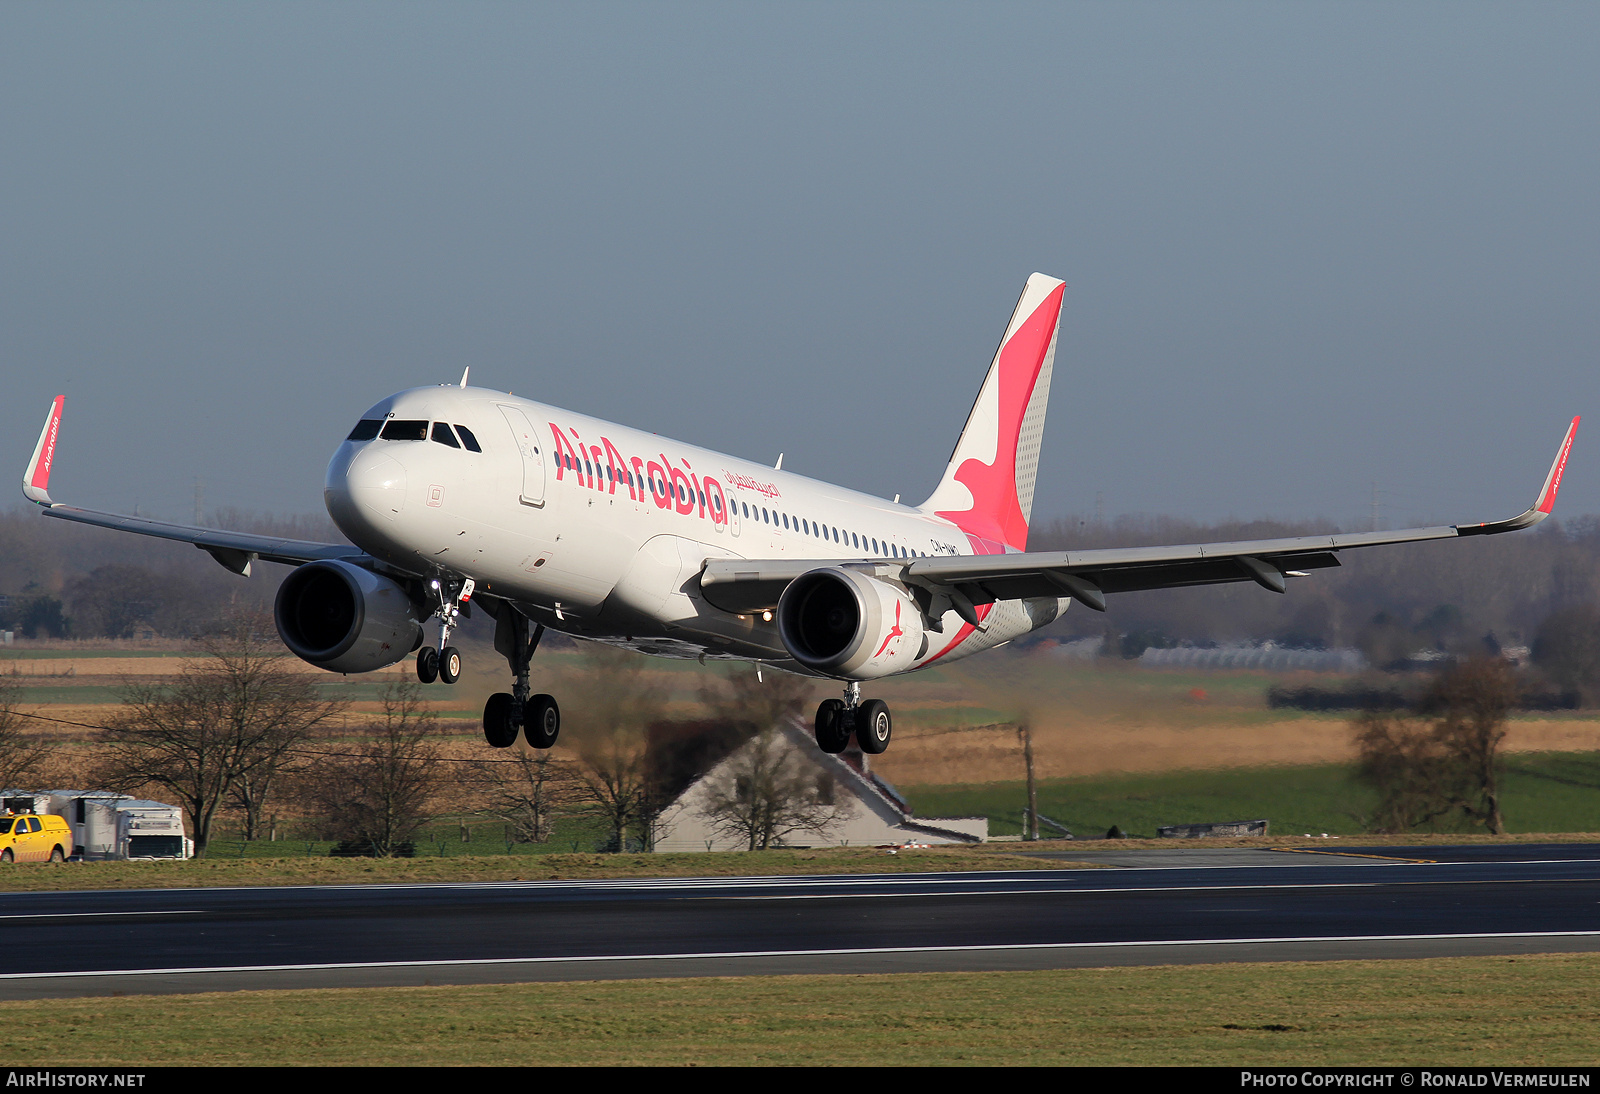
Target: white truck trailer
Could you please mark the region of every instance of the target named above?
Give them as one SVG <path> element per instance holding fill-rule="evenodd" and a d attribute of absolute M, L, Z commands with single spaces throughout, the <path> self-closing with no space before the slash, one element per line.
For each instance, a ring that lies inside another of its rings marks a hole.
<path fill-rule="evenodd" d="M 181 808 L 172 805 L 104 791 L 56 790 L 48 791 L 0 791 L 0 807 L 15 813 L 30 812 L 62 816 L 74 833 L 74 854 L 87 861 L 130 859 L 186 859 L 193 856 L 193 844 L 185 834 Z"/>

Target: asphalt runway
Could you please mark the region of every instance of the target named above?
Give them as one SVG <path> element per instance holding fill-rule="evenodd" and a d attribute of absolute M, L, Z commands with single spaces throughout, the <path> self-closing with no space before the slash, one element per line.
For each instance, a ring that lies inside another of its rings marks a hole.
<path fill-rule="evenodd" d="M 1492 858 L 1440 848 L 1339 848 L 1336 853 L 1233 850 L 1083 851 L 1074 858 L 1103 857 L 1111 868 L 1029 872 L 120 891 L 0 894 L 0 919 L 7 942 L 0 957 L 0 999 L 268 988 L 487 983 L 670 976 L 1024 969 L 1153 964 L 1600 951 L 1600 845 L 1496 846 Z"/>

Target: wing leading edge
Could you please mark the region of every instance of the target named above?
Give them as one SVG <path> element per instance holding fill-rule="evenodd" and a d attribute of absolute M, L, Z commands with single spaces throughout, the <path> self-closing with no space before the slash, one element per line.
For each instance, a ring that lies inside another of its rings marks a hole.
<path fill-rule="evenodd" d="M 1284 592 L 1288 576 L 1302 576 L 1309 570 L 1339 566 L 1338 552 L 1356 548 L 1510 532 L 1534 526 L 1551 513 L 1580 417 L 1573 418 L 1533 507 L 1518 516 L 1503 521 L 1379 532 L 1337 534 L 1248 541 L 1063 552 L 1038 552 L 847 562 L 836 560 L 708 560 L 700 582 L 708 602 L 725 609 L 745 612 L 772 608 L 789 581 L 814 568 L 843 565 L 860 567 L 911 585 L 955 590 L 973 605 L 1043 596 L 1070 597 L 1103 612 L 1106 594 L 1254 580 L 1271 591 Z"/>
<path fill-rule="evenodd" d="M 22 480 L 24 495 L 42 507 L 46 516 L 132 533 L 189 543 L 207 552 L 226 569 L 247 576 L 255 559 L 294 565 L 316 560 L 361 557 L 364 552 L 352 545 L 302 541 L 169 523 L 79 508 L 55 502 L 47 491 L 56 449 L 65 397 L 59 396 L 53 401 L 37 445 Z"/>

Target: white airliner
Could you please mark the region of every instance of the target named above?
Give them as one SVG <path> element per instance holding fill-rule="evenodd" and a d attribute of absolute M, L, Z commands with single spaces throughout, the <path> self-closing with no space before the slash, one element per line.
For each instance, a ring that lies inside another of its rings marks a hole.
<path fill-rule="evenodd" d="M 843 697 L 822 702 L 814 722 L 819 747 L 838 753 L 854 735 L 864 752 L 881 753 L 891 740 L 891 715 L 882 700 L 861 700 L 861 683 L 980 653 L 1051 623 L 1073 601 L 1103 612 L 1107 594 L 1248 580 L 1283 593 L 1287 578 L 1339 564 L 1338 551 L 1359 547 L 1507 532 L 1532 526 L 1551 512 L 1578 421 L 1574 417 L 1533 508 L 1510 520 L 1468 525 L 1225 543 L 1047 553 L 1027 552 L 1029 520 L 1065 285 L 1037 273 L 1029 278 L 939 485 L 921 506 L 902 505 L 772 468 L 507 394 L 461 384 L 412 389 L 384 399 L 363 415 L 330 460 L 323 494 L 330 517 L 355 546 L 293 541 L 90 511 L 57 503 L 48 494 L 64 400 L 55 398 L 24 479 L 24 493 L 49 516 L 191 543 L 242 575 L 256 558 L 294 566 L 275 599 L 276 627 L 289 650 L 315 666 L 341 673 L 374 671 L 416 652 L 419 678 L 455 682 L 461 669 L 450 635 L 471 601 L 495 618 L 495 647 L 509 662 L 514 688 L 489 698 L 482 721 L 490 745 L 508 747 L 522 731 L 531 747 L 549 748 L 560 730 L 559 706 L 551 695 L 531 693 L 530 660 L 546 628 L 664 656 L 738 659 L 843 682 Z M 431 622 L 438 645 L 424 644 Z"/>

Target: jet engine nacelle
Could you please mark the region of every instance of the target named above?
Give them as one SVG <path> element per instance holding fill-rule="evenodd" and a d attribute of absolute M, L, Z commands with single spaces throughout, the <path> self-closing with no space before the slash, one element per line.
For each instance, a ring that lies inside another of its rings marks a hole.
<path fill-rule="evenodd" d="M 787 585 L 777 608 L 777 623 L 781 639 L 793 659 L 815 672 L 844 679 L 867 680 L 907 671 L 925 649 L 924 632 L 920 609 L 902 588 L 851 569 L 827 566 L 807 572 Z"/>
<path fill-rule="evenodd" d="M 314 666 L 338 673 L 369 673 L 395 663 L 422 644 L 423 630 L 410 598 L 401 586 L 385 577 L 345 561 L 323 560 L 299 566 L 283 582 L 276 597 L 274 617 L 280 637 L 291 652 Z"/>

